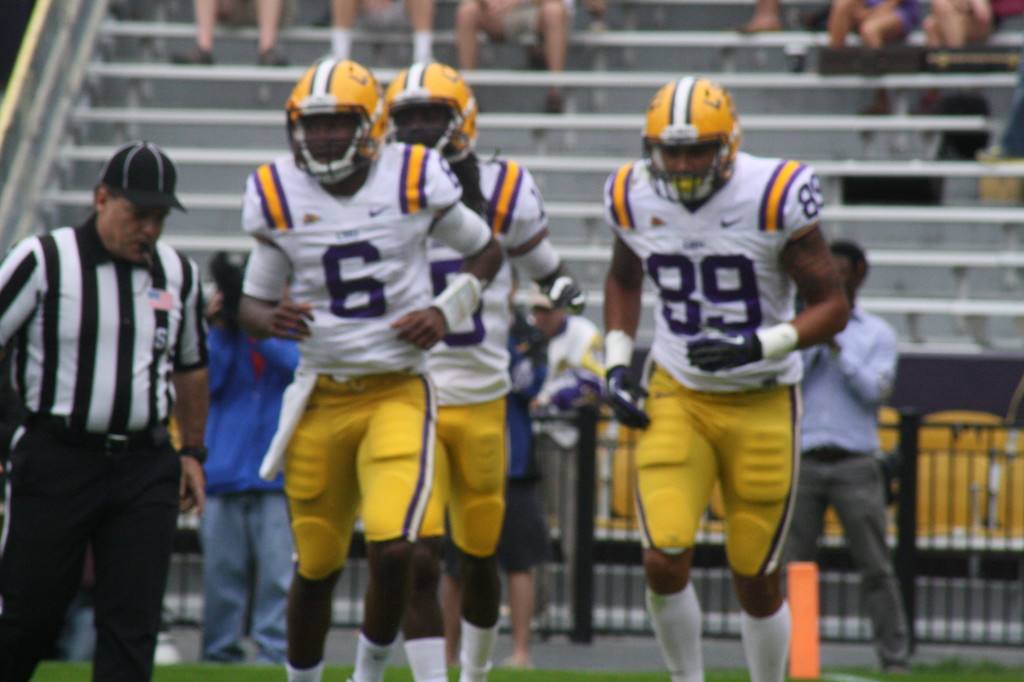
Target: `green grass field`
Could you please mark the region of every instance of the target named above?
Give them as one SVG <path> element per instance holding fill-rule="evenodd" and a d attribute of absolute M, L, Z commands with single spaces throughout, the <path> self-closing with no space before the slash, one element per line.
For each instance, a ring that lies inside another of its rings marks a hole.
<path fill-rule="evenodd" d="M 1024 678 L 1024 670 L 1007 668 L 988 664 L 964 664 L 950 662 L 934 666 L 920 666 L 909 674 L 884 675 L 869 669 L 825 670 L 819 679 L 825 682 L 867 682 L 897 680 L 904 682 L 1021 682 Z M 285 676 L 281 667 L 207 665 L 190 664 L 158 666 L 153 682 L 284 682 Z M 664 673 L 595 672 L 591 671 L 574 672 L 537 670 L 531 671 L 496 669 L 490 674 L 490 682 L 667 682 L 668 676 Z M 31 682 L 89 682 L 91 678 L 89 664 L 43 663 Z M 745 670 L 711 670 L 706 675 L 707 682 L 745 682 L 749 679 Z M 324 674 L 323 682 L 345 682 L 352 668 L 340 666 L 329 666 Z M 386 682 L 411 682 L 412 678 L 407 668 L 393 668 L 385 677 Z M 457 673 L 451 672 L 450 681 L 457 682 Z"/>

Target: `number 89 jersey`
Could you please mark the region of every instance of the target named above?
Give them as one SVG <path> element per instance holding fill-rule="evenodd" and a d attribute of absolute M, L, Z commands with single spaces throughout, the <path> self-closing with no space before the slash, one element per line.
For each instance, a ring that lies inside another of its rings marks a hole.
<path fill-rule="evenodd" d="M 617 236 L 638 256 L 658 296 L 652 359 L 686 387 L 706 391 L 738 391 L 794 384 L 801 379 L 802 367 L 799 352 L 713 373 L 704 372 L 688 363 L 687 343 L 706 329 L 753 330 L 793 319 L 797 286 L 781 268 L 780 255 L 788 241 L 819 224 L 821 208 L 820 185 L 812 169 L 796 161 L 762 158 L 739 152 L 731 179 L 693 212 L 679 202 L 668 201 L 655 192 L 645 161 L 628 164 L 609 177 L 604 194 L 606 218 Z"/>

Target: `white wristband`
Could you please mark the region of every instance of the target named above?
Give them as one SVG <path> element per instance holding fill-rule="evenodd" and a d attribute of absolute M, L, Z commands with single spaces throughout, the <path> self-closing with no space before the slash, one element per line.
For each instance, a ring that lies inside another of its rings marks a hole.
<path fill-rule="evenodd" d="M 608 370 L 619 365 L 629 367 L 632 361 L 634 345 L 634 340 L 624 330 L 614 329 L 607 332 L 605 336 L 605 366 Z"/>
<path fill-rule="evenodd" d="M 481 283 L 476 276 L 468 272 L 460 272 L 433 300 L 432 305 L 441 312 L 446 322 L 449 333 L 473 314 L 479 304 L 482 288 Z"/>
<path fill-rule="evenodd" d="M 761 344 L 763 357 L 767 359 L 775 358 L 786 354 L 796 349 L 799 339 L 799 335 L 795 327 L 788 322 L 778 324 L 768 328 L 758 330 L 757 335 Z"/>

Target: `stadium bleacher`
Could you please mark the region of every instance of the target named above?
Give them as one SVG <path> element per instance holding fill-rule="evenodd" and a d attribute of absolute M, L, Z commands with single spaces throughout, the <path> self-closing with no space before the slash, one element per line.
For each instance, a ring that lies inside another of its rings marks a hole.
<path fill-rule="evenodd" d="M 1015 80 L 1014 73 L 922 73 L 875 76 L 822 76 L 811 70 L 793 73 L 786 52 L 804 51 L 810 70 L 824 35 L 792 28 L 795 13 L 815 8 L 813 2 L 786 2 L 787 31 L 746 36 L 731 30 L 749 13 L 749 2 L 630 0 L 610 9 L 608 31 L 589 31 L 580 11 L 571 40 L 569 70 L 563 73 L 523 70 L 523 45 L 486 45 L 482 68 L 466 74 L 481 103 L 479 150 L 513 156 L 534 172 L 551 210 L 553 239 L 585 280 L 595 303 L 588 314 L 597 317 L 609 235 L 601 216 L 600 189 L 606 174 L 639 154 L 642 112 L 653 90 L 685 70 L 710 74 L 735 94 L 745 132 L 743 148 L 756 154 L 795 157 L 813 164 L 822 178 L 828 207 L 822 220 L 828 235 L 859 239 L 874 256 L 876 266 L 864 292 L 863 305 L 886 316 L 898 328 L 905 351 L 1015 349 L 1020 342 L 1022 249 L 1018 216 L 1012 203 L 985 198 L 979 178 L 994 177 L 1013 187 L 1024 179 L 1024 165 L 985 166 L 970 160 L 936 160 L 943 134 L 990 134 L 1000 129 Z M 313 26 L 312 9 L 299 7 L 293 22 L 281 31 L 281 45 L 294 66 L 270 69 L 251 66 L 255 28 L 218 28 L 215 67 L 171 65 L 167 56 L 190 45 L 194 33 L 190 4 L 176 0 L 147 3 L 125 0 L 96 24 L 96 48 L 83 70 L 84 85 L 67 105 L 67 125 L 52 148 L 53 162 L 39 183 L 34 228 L 63 224 L 79 217 L 98 165 L 111 144 L 126 137 L 147 136 L 162 143 L 181 164 L 182 190 L 191 213 L 168 223 L 167 238 L 202 260 L 211 248 L 246 249 L 237 224 L 244 175 L 259 163 L 287 151 L 280 106 L 303 67 L 329 50 L 329 29 Z M 908 176 L 936 179 L 944 190 L 940 205 L 842 204 L 844 183 L 855 178 L 900 178 Z M 407 39 L 403 35 L 357 32 L 354 56 L 372 66 L 385 82 L 404 64 Z M 938 116 L 913 113 L 919 95 L 931 89 L 981 92 L 990 104 L 992 116 Z M 453 63 L 452 0 L 438 1 L 436 56 Z M 870 117 L 854 115 L 880 85 L 895 92 L 894 114 Z M 560 115 L 539 114 L 546 87 L 560 84 L 567 92 L 567 113 Z M 997 44 L 1019 44 L 1022 33 L 1014 25 L 994 37 Z M 647 314 L 640 341 L 649 337 L 652 316 Z"/>

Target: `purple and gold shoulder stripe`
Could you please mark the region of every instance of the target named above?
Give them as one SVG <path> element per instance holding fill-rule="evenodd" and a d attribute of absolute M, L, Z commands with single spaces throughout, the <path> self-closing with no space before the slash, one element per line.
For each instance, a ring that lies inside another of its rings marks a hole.
<path fill-rule="evenodd" d="M 634 164 L 630 163 L 621 167 L 611 178 L 606 190 L 609 195 L 611 210 L 611 216 L 617 226 L 626 229 L 633 229 L 635 224 L 630 203 L 628 190 L 634 169 Z"/>
<path fill-rule="evenodd" d="M 487 209 L 488 217 L 493 233 L 497 235 L 506 233 L 510 226 L 521 188 L 523 179 L 523 171 L 520 165 L 513 161 L 502 159 L 499 163 L 501 170 L 495 184 Z"/>
<path fill-rule="evenodd" d="M 265 164 L 257 169 L 253 174 L 264 217 L 269 228 L 280 230 L 287 230 L 293 228 L 292 218 L 276 164 Z"/>
<path fill-rule="evenodd" d="M 425 186 L 427 161 L 431 152 L 425 147 L 421 145 L 407 145 L 404 150 L 399 191 L 399 201 L 402 214 L 408 214 L 418 212 L 426 207 L 426 195 Z"/>
<path fill-rule="evenodd" d="M 784 230 L 784 211 L 787 198 L 794 180 L 806 166 L 796 161 L 789 160 L 782 163 L 775 169 L 764 191 L 759 214 L 759 227 L 760 231 L 774 232 Z"/>

